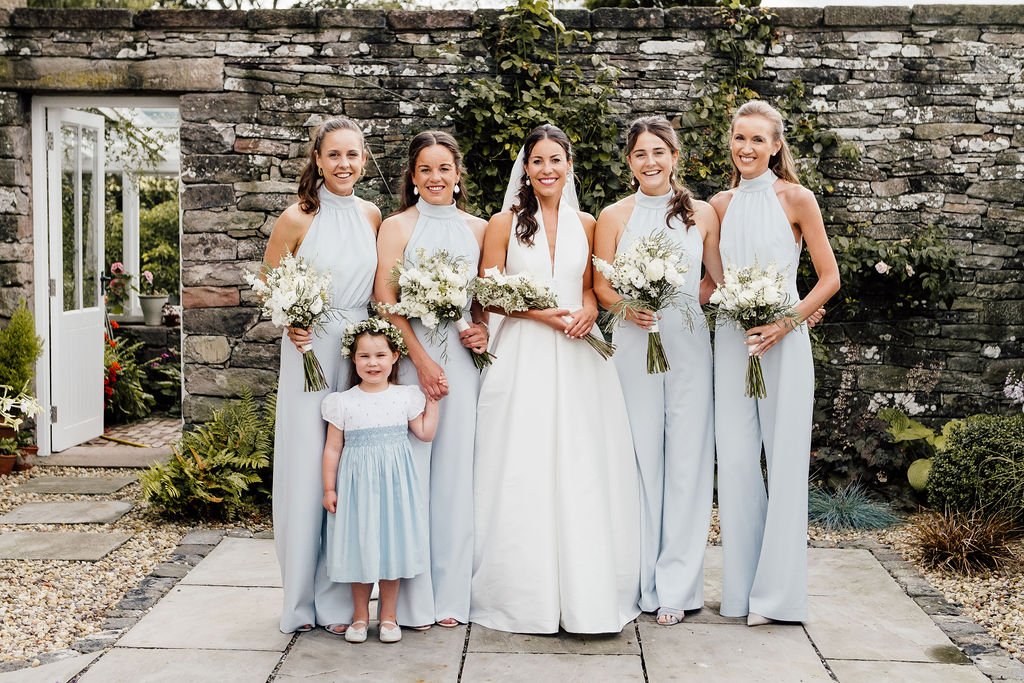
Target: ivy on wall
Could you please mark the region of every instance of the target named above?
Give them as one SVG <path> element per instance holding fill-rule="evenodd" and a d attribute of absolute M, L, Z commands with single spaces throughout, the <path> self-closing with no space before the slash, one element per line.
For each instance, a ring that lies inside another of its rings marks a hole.
<path fill-rule="evenodd" d="M 561 52 L 567 48 L 588 45 L 592 39 L 588 32 L 567 29 L 555 15 L 548 0 L 521 0 L 507 8 L 495 24 L 482 27 L 481 36 L 488 49 L 491 75 L 465 79 L 457 88 L 453 113 L 454 133 L 464 148 L 466 165 L 471 171 L 469 181 L 470 209 L 485 217 L 499 211 L 514 159 L 531 129 L 548 122 L 566 131 L 573 145 L 581 208 L 594 214 L 617 197 L 626 189 L 622 177 L 625 168 L 618 146 L 618 126 L 611 114 L 610 101 L 614 94 L 618 72 L 593 55 L 586 75 L 578 62 L 565 60 Z"/>

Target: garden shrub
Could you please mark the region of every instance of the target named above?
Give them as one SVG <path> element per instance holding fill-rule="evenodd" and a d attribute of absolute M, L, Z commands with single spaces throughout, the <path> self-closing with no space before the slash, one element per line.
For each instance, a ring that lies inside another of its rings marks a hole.
<path fill-rule="evenodd" d="M 882 529 L 894 524 L 900 519 L 884 505 L 871 499 L 865 487 L 857 481 L 832 492 L 816 486 L 810 488 L 808 500 L 809 522 L 830 531 L 849 529 Z"/>
<path fill-rule="evenodd" d="M 126 339 L 115 339 L 105 334 L 104 357 L 104 407 L 108 422 L 116 423 L 141 419 L 150 415 L 156 402 L 154 396 L 143 387 L 145 373 L 137 358 L 138 351 L 143 346 L 142 342 L 129 343 Z"/>
<path fill-rule="evenodd" d="M 1016 560 L 1010 545 L 1020 535 L 1015 522 L 1008 516 L 1001 514 L 992 514 L 976 509 L 968 511 L 947 510 L 943 513 L 931 513 L 918 522 L 915 529 L 915 540 L 922 552 L 922 560 L 925 565 L 933 568 L 952 571 L 968 575 L 1002 567 Z"/>
<path fill-rule="evenodd" d="M 964 512 L 976 509 L 992 512 L 1000 510 L 1019 522 L 1024 519 L 1024 415 L 1005 416 L 976 415 L 954 426 L 949 433 L 945 449 L 936 453 L 929 477 L 927 489 L 929 504 L 936 508 Z"/>
<path fill-rule="evenodd" d="M 7 326 L 0 330 L 0 385 L 7 385 L 17 392 L 25 388 L 35 375 L 35 363 L 43 350 L 43 340 L 35 334 L 34 319 L 23 299 L 12 314 Z"/>
<path fill-rule="evenodd" d="M 168 463 L 155 465 L 140 476 L 144 498 L 163 515 L 170 518 L 221 520 L 233 519 L 270 499 L 276 396 L 271 394 L 262 406 L 248 393 L 240 399 L 232 401 L 213 413 L 212 419 L 195 430 L 183 434 Z"/>

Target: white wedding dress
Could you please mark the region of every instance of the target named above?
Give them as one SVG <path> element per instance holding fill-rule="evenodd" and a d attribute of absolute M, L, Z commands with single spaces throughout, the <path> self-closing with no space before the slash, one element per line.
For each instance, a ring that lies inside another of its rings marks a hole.
<path fill-rule="evenodd" d="M 573 633 L 617 633 L 638 614 L 640 529 L 636 463 L 623 396 L 615 368 L 583 341 L 572 339 L 538 322 L 506 317 L 491 347 L 496 359 L 485 374 L 479 398 L 474 475 L 475 538 L 470 621 L 496 630 L 529 633 L 556 633 L 560 628 Z M 559 212 L 555 255 L 553 265 L 540 212 L 533 247 L 519 243 L 512 228 L 506 262 L 506 273 L 529 272 L 556 292 L 559 306 L 573 312 L 582 306 L 582 279 L 591 251 L 578 214 L 563 201 Z"/>

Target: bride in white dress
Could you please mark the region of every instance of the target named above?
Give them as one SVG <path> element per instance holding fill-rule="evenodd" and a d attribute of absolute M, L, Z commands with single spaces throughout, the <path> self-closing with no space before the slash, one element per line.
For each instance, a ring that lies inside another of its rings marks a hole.
<path fill-rule="evenodd" d="M 514 313 L 503 321 L 493 343 L 494 362 L 484 376 L 479 398 L 474 475 L 475 540 L 470 621 L 496 630 L 529 633 L 556 633 L 560 628 L 573 633 L 617 633 L 639 613 L 639 501 L 635 458 L 622 391 L 614 367 L 580 338 L 591 333 L 598 312 L 592 288 L 591 258 L 595 219 L 578 211 L 571 183 L 572 160 L 569 139 L 555 126 L 543 125 L 528 135 L 506 198 L 506 210 L 492 218 L 487 226 L 481 270 L 495 266 L 510 274 L 526 271 L 555 291 L 560 308 Z"/>

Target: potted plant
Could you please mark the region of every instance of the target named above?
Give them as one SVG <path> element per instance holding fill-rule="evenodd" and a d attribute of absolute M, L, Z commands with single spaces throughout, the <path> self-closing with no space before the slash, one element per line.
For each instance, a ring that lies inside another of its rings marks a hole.
<path fill-rule="evenodd" d="M 35 441 L 34 429 L 22 429 L 17 432 L 16 441 L 18 442 L 19 450 L 13 471 L 26 471 L 32 469 L 35 463 L 35 458 L 38 452 L 39 448 Z"/>
<path fill-rule="evenodd" d="M 133 275 L 127 272 L 122 262 L 113 262 L 110 267 L 110 275 L 106 287 L 105 299 L 108 311 L 114 314 L 126 314 L 125 305 L 129 300 L 129 294 L 134 287 L 132 283 Z"/>
<path fill-rule="evenodd" d="M 41 413 L 43 409 L 34 398 L 23 390 L 15 394 L 11 386 L 0 385 L 0 474 L 8 474 L 15 466 L 20 450 L 18 438 L 19 431 L 25 419 L 30 418 Z"/>
<path fill-rule="evenodd" d="M 144 270 L 141 275 L 137 290 L 146 326 L 157 326 L 161 324 L 162 316 L 162 308 L 169 298 L 166 291 L 156 286 L 153 274 L 148 270 Z"/>

